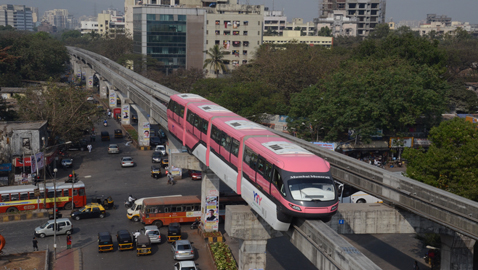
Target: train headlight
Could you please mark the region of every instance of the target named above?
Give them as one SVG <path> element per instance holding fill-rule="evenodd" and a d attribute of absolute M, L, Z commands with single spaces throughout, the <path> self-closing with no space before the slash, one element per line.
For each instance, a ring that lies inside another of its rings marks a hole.
<path fill-rule="evenodd" d="M 335 211 L 337 209 L 338 205 L 337 203 L 336 205 L 334 205 L 331 209 L 331 211 Z"/>
<path fill-rule="evenodd" d="M 293 209 L 297 211 L 302 211 L 300 207 L 289 203 L 289 206 Z"/>

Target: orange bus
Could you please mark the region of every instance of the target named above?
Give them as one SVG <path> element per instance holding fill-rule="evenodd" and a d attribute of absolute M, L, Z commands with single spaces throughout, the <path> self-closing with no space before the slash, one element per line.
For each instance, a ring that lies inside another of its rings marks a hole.
<path fill-rule="evenodd" d="M 0 213 L 33 210 L 38 208 L 43 209 L 45 195 L 44 186 L 41 182 L 38 187 L 33 185 L 25 185 L 1 187 L 0 190 Z M 73 186 L 74 204 L 75 207 L 83 207 L 86 203 L 85 185 L 81 180 L 73 184 L 71 183 L 59 182 L 56 186 L 56 202 L 58 208 L 71 209 L 72 203 L 71 191 Z M 46 187 L 47 191 L 46 196 L 46 209 L 53 208 L 55 192 L 53 183 L 46 183 Z M 35 196 L 34 190 L 38 188 L 40 197 Z"/>
<path fill-rule="evenodd" d="M 194 222 L 196 218 L 201 218 L 201 200 L 200 196 L 183 196 L 179 197 L 168 197 L 144 199 L 140 214 L 141 220 L 143 224 L 148 225 L 152 224 L 158 226 L 158 228 L 164 225 L 168 225 L 175 222 L 183 223 L 184 222 Z M 248 205 L 238 194 L 233 196 L 219 196 L 219 215 L 224 218 L 226 205 Z"/>

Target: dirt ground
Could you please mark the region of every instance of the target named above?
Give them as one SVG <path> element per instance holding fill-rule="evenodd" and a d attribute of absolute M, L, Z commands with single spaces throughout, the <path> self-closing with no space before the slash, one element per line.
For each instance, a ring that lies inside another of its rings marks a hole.
<path fill-rule="evenodd" d="M 4 255 L 0 255 L 0 268 L 10 270 L 16 269 L 29 270 L 37 269 L 35 270 L 45 270 L 45 251 L 37 251 L 39 252 L 26 253 L 16 254 Z"/>

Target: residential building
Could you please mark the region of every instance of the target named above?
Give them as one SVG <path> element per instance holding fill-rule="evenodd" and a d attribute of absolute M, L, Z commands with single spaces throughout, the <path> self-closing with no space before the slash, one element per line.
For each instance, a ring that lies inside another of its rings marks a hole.
<path fill-rule="evenodd" d="M 395 23 L 393 22 L 389 22 L 387 23 L 389 27 L 389 29 L 394 30 L 396 29 Z"/>
<path fill-rule="evenodd" d="M 14 5 L 9 4 L 5 5 L 0 5 L 0 25 L 3 26 L 10 25 L 18 30 L 29 31 L 33 31 L 33 27 L 32 8 L 21 5 Z"/>
<path fill-rule="evenodd" d="M 427 14 L 426 23 L 426 24 L 439 23 L 440 23 L 445 26 L 451 26 L 452 22 L 452 21 L 451 17 L 448 17 L 445 15 Z"/>
<path fill-rule="evenodd" d="M 287 17 L 285 16 L 283 11 L 271 11 L 266 7 L 265 6 L 264 13 L 264 26 L 263 30 L 265 34 L 269 31 L 273 33 L 282 34 L 282 32 L 285 28 L 286 27 Z"/>
<path fill-rule="evenodd" d="M 443 35 L 447 33 L 455 31 L 458 27 L 469 32 L 474 32 L 475 30 L 470 23 L 466 22 L 451 21 L 448 27 L 445 23 L 441 22 L 422 23 L 419 27 L 412 27 L 411 30 L 414 31 L 418 31 L 418 33 L 422 36 L 428 35 L 432 32 L 433 32 L 437 35 Z"/>
<path fill-rule="evenodd" d="M 124 29 L 125 26 L 124 17 L 121 13 L 116 10 L 108 9 L 110 10 L 104 10 L 102 13 L 98 14 L 98 21 L 97 25 L 99 34 L 103 35 L 107 35 L 110 37 L 115 37 L 117 34 L 124 35 L 125 32 Z"/>
<path fill-rule="evenodd" d="M 30 8 L 32 11 L 32 20 L 33 24 L 37 24 L 35 23 L 39 22 L 39 11 L 38 7 L 30 7 Z"/>
<path fill-rule="evenodd" d="M 77 19 L 75 19 L 73 15 L 69 14 L 68 10 L 64 9 L 53 9 L 55 10 L 50 10 L 45 12 L 43 16 L 42 21 L 46 21 L 50 23 L 51 25 L 56 26 L 58 30 L 63 29 L 74 29 L 78 27 L 79 27 Z"/>
<path fill-rule="evenodd" d="M 56 26 L 52 26 L 49 22 L 43 21 L 43 23 L 42 21 L 38 27 L 37 25 L 37 31 L 42 32 L 53 33 L 57 32 L 57 30 Z"/>
<path fill-rule="evenodd" d="M 284 30 L 282 36 L 263 36 L 263 44 L 284 45 L 290 43 L 295 43 L 306 44 L 310 46 L 322 46 L 328 48 L 332 47 L 333 41 L 333 37 L 313 36 L 302 36 L 300 30 Z"/>
<path fill-rule="evenodd" d="M 303 19 L 301 18 L 294 18 L 292 22 L 287 22 L 286 25 L 285 29 L 288 30 L 298 30 L 299 27 L 301 32 L 301 34 L 307 36 L 311 36 L 315 35 L 316 29 L 316 25 L 314 22 L 310 22 L 304 23 Z"/>
<path fill-rule="evenodd" d="M 357 36 L 357 26 L 358 18 L 355 16 L 347 16 L 345 10 L 334 10 L 328 13 L 327 17 L 322 17 L 313 19 L 317 26 L 316 29 L 318 33 L 323 27 L 328 27 L 331 31 L 331 32 L 334 37 L 341 36 Z"/>
<path fill-rule="evenodd" d="M 164 71 L 169 72 L 175 69 L 184 68 L 198 68 L 202 69 L 204 63 L 205 39 L 206 17 L 206 9 L 190 8 L 178 8 L 155 5 L 137 5 L 132 8 L 134 21 L 133 38 L 134 45 L 133 49 L 134 53 L 146 55 L 150 56 L 162 62 Z"/>
<path fill-rule="evenodd" d="M 208 50 L 216 45 L 220 46 L 225 55 L 224 60 L 226 67 L 230 70 L 251 61 L 256 51 L 262 42 L 264 18 L 264 5 L 217 4 L 215 8 L 207 8 L 206 36 L 206 49 Z M 214 70 L 207 70 L 209 77 L 216 73 Z"/>
<path fill-rule="evenodd" d="M 357 17 L 357 36 L 368 36 L 372 32 L 376 25 L 385 22 L 386 0 L 323 0 L 323 1 L 320 7 L 320 14 L 319 18 L 326 18 L 336 10 L 345 10 L 348 17 Z"/>
<path fill-rule="evenodd" d="M 81 21 L 81 25 L 80 30 L 82 35 L 94 32 L 98 32 L 98 22 L 96 21 Z"/>

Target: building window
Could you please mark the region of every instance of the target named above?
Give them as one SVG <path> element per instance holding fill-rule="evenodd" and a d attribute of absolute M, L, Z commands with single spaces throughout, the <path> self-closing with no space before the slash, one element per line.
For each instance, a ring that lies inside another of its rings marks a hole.
<path fill-rule="evenodd" d="M 258 23 L 259 27 L 261 24 L 261 22 L 259 20 Z"/>
<path fill-rule="evenodd" d="M 220 21 L 218 20 L 216 20 L 215 23 L 215 25 L 220 25 Z"/>
<path fill-rule="evenodd" d="M 242 64 L 247 64 L 247 60 L 242 60 Z"/>
<path fill-rule="evenodd" d="M 233 46 L 236 47 L 240 47 L 241 45 L 241 41 L 233 41 Z"/>
<path fill-rule="evenodd" d="M 208 24 L 208 20 L 207 19 L 206 24 Z"/>
<path fill-rule="evenodd" d="M 220 40 L 215 40 L 215 45 L 219 45 L 220 44 Z"/>
<path fill-rule="evenodd" d="M 239 57 L 239 50 L 233 50 L 232 53 L 234 55 L 237 57 Z"/>
<path fill-rule="evenodd" d="M 224 35 L 230 35 L 230 31 L 224 31 Z"/>
<path fill-rule="evenodd" d="M 219 30 L 215 30 L 215 34 L 218 35 L 220 35 L 220 31 Z"/>
<path fill-rule="evenodd" d="M 247 56 L 247 50 L 243 50 L 243 55 L 246 56 Z"/>
<path fill-rule="evenodd" d="M 227 28 L 228 26 L 232 26 L 231 21 L 224 21 L 224 27 Z"/>
<path fill-rule="evenodd" d="M 223 44 L 224 49 L 229 49 L 230 45 L 230 41 L 229 40 L 225 40 L 224 39 Z"/>
<path fill-rule="evenodd" d="M 208 30 L 206 30 L 206 35 L 208 35 Z"/>
<path fill-rule="evenodd" d="M 260 35 L 260 31 L 258 31 L 258 35 Z"/>
<path fill-rule="evenodd" d="M 243 35 L 248 35 L 248 31 L 243 31 Z"/>
<path fill-rule="evenodd" d="M 239 35 L 239 31 L 233 31 L 233 35 Z"/>
<path fill-rule="evenodd" d="M 244 21 L 244 25 L 247 26 L 248 25 L 248 21 Z"/>
<path fill-rule="evenodd" d="M 243 44 L 244 47 L 248 47 L 249 45 L 249 41 L 244 41 Z"/>

